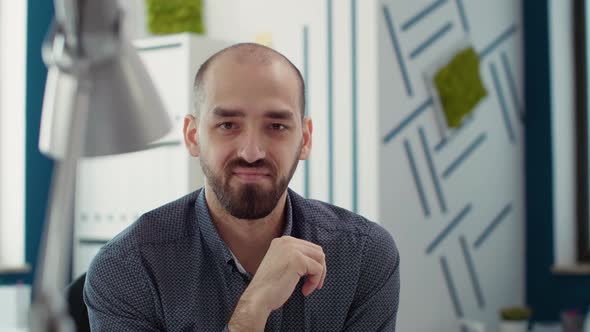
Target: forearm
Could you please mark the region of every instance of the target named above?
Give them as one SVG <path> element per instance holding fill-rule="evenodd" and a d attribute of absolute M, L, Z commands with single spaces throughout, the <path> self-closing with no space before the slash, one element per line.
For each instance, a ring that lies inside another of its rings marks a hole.
<path fill-rule="evenodd" d="M 264 330 L 270 311 L 265 308 L 245 293 L 240 299 L 228 324 L 228 329 L 230 332 L 253 331 L 264 331 Z"/>

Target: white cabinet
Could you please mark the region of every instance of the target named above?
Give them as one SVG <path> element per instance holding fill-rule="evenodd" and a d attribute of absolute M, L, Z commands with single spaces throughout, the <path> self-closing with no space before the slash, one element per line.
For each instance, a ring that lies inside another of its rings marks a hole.
<path fill-rule="evenodd" d="M 74 252 L 73 273 L 74 277 L 86 271 L 90 262 L 101 246 L 132 223 L 142 214 L 175 199 L 185 195 L 202 186 L 203 179 L 198 160 L 190 156 L 185 148 L 182 136 L 182 127 L 184 116 L 192 111 L 192 89 L 194 76 L 200 65 L 211 55 L 230 44 L 191 34 L 179 34 L 162 37 L 152 37 L 135 41 L 134 43 L 153 81 L 174 124 L 172 131 L 143 151 L 112 156 L 87 158 L 80 162 L 77 177 L 75 208 Z"/>

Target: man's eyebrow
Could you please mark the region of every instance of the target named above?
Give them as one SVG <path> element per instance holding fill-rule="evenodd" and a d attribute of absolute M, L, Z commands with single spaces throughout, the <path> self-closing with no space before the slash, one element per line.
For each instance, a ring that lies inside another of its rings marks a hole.
<path fill-rule="evenodd" d="M 287 120 L 293 118 L 293 113 L 289 111 L 285 110 L 274 110 L 272 111 L 268 111 L 265 113 L 265 117 L 273 119 L 278 119 Z"/>
<path fill-rule="evenodd" d="M 217 107 L 213 109 L 212 113 L 214 116 L 221 117 L 245 117 L 244 111 L 238 110 L 225 109 L 218 107 Z"/>

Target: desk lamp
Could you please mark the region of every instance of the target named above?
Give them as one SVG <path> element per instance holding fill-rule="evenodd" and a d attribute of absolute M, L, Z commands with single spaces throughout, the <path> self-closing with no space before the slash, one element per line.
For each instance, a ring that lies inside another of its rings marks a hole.
<path fill-rule="evenodd" d="M 67 282 L 71 260 L 71 252 L 74 217 L 73 208 L 77 163 L 80 157 L 102 156 L 141 150 L 168 132 L 172 125 L 147 72 L 132 46 L 124 38 L 121 32 L 122 14 L 115 0 L 54 0 L 55 19 L 42 47 L 42 57 L 48 68 L 39 141 L 40 151 L 55 160 L 43 238 L 33 288 L 33 300 L 30 324 L 31 331 L 74 331 L 73 323 L 69 316 L 63 292 Z"/>

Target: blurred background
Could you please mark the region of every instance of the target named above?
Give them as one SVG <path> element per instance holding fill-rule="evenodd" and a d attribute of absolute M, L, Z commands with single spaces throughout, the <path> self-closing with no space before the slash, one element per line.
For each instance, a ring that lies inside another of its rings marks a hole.
<path fill-rule="evenodd" d="M 286 54 L 301 71 L 307 83 L 308 113 L 314 121 L 314 146 L 310 160 L 301 162 L 290 186 L 302 195 L 347 208 L 383 225 L 394 236 L 401 255 L 401 291 L 397 331 L 484 331 L 517 331 L 525 331 L 529 322 L 533 331 L 579 331 L 590 304 L 590 263 L 588 160 L 587 7 L 584 0 L 248 0 L 121 0 L 123 34 L 132 41 L 150 75 L 175 126 L 172 132 L 142 152 L 82 159 L 77 170 L 70 280 L 82 275 L 99 248 L 145 212 L 200 187 L 203 181 L 198 162 L 189 158 L 182 143 L 181 121 L 191 110 L 192 79 L 199 65 L 213 53 L 236 42 L 258 42 Z M 41 113 L 47 72 L 40 51 L 54 13 L 52 1 L 0 0 L 0 331 L 26 330 L 28 310 L 48 201 L 53 162 L 41 154 L 38 147 Z"/>

